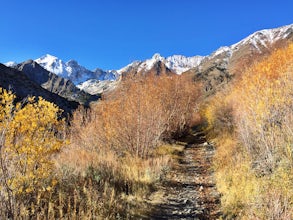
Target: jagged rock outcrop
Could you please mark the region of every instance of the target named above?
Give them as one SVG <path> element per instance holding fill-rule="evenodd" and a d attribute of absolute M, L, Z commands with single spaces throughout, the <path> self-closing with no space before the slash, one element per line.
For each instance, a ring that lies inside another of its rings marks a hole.
<path fill-rule="evenodd" d="M 72 111 L 76 109 L 79 105 L 77 102 L 68 100 L 43 88 L 34 81 L 29 78 L 26 74 L 16 69 L 8 67 L 0 63 L 0 87 L 4 88 L 4 89 L 13 91 L 16 95 L 19 100 L 25 98 L 29 96 L 42 97 L 46 100 L 55 104 L 65 111 L 65 113 L 72 113 Z"/>
<path fill-rule="evenodd" d="M 69 100 L 78 102 L 82 104 L 88 105 L 91 101 L 95 101 L 99 99 L 99 96 L 91 95 L 81 90 L 74 85 L 69 79 L 63 78 L 57 75 L 46 70 L 33 60 L 29 60 L 15 66 L 15 68 L 22 72 L 30 79 L 45 89 L 51 92 L 61 96 Z"/>

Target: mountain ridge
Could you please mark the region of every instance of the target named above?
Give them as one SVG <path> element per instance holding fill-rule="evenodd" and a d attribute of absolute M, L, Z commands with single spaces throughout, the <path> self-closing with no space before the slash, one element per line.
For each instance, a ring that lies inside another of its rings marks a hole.
<path fill-rule="evenodd" d="M 194 80 L 198 80 L 204 83 L 205 91 L 212 91 L 218 87 L 229 82 L 232 78 L 241 76 L 241 75 L 246 68 L 257 60 L 271 53 L 276 48 L 286 45 L 290 42 L 293 42 L 293 24 L 271 29 L 264 29 L 250 34 L 249 36 L 230 46 L 221 47 L 213 52 L 210 56 L 206 56 L 199 65 L 183 73 L 184 74 L 188 74 L 193 76 Z"/>
<path fill-rule="evenodd" d="M 284 38 L 288 37 L 292 32 L 293 28 L 293 24 L 290 24 L 279 27 L 270 29 L 265 29 L 259 30 L 251 34 L 239 41 L 229 46 L 222 46 L 215 50 L 210 54 L 206 56 L 197 55 L 188 57 L 183 55 L 174 55 L 166 57 L 161 56 L 159 53 L 155 53 L 152 57 L 143 61 L 136 60 L 117 70 L 104 70 L 100 68 L 97 68 L 93 70 L 90 70 L 78 64 L 78 62 L 72 59 L 66 62 L 63 61 L 57 57 L 49 54 L 47 54 L 39 58 L 35 59 L 35 61 L 49 71 L 61 76 L 65 78 L 69 77 L 73 74 L 72 69 L 76 66 L 80 67 L 84 71 L 96 72 L 115 73 L 120 73 L 124 71 L 131 65 L 136 66 L 140 65 L 145 62 L 144 66 L 150 69 L 150 65 L 156 61 L 162 61 L 167 62 L 166 66 L 178 74 L 185 72 L 179 68 L 191 68 L 196 66 L 200 64 L 203 59 L 216 56 L 220 54 L 224 51 L 235 52 L 239 46 L 246 44 L 250 44 L 254 46 L 259 52 L 262 52 L 257 42 L 261 42 L 261 46 L 268 47 L 267 43 L 271 43 Z M 11 61 L 3 64 L 10 67 L 16 65 L 15 61 Z"/>
<path fill-rule="evenodd" d="M 7 90 L 11 90 L 14 94 L 15 93 L 18 99 L 23 99 L 29 96 L 42 97 L 46 100 L 55 104 L 65 111 L 65 113 L 72 113 L 72 111 L 76 109 L 79 105 L 77 102 L 68 100 L 43 88 L 35 82 L 28 77 L 25 73 L 14 68 L 8 67 L 0 63 L 0 87 L 1 87 Z"/>
<path fill-rule="evenodd" d="M 51 54 L 47 54 L 37 59 L 34 60 L 45 69 L 50 72 L 55 73 L 55 74 L 64 78 L 68 78 L 69 79 L 76 85 L 90 79 L 95 79 L 104 80 L 108 79 L 115 80 L 116 76 L 115 77 L 116 72 L 111 72 L 104 71 L 98 68 L 97 68 L 93 71 L 91 71 L 82 66 L 78 64 L 78 62 L 74 60 L 70 60 L 66 62 L 63 61 L 55 56 L 49 55 Z"/>
<path fill-rule="evenodd" d="M 293 39 L 293 24 L 282 26 L 277 28 L 260 30 L 253 33 L 236 43 L 229 46 L 223 46 L 214 51 L 209 56 L 197 56 L 188 57 L 181 55 L 175 55 L 167 57 L 163 57 L 159 53 L 155 53 L 151 58 L 143 61 L 135 61 L 118 70 L 104 70 L 97 68 L 94 70 L 90 70 L 80 65 L 74 60 L 70 60 L 65 62 L 58 58 L 48 54 L 35 60 L 39 64 L 45 69 L 59 76 L 69 79 L 80 88 L 92 94 L 98 91 L 102 92 L 112 84 L 111 81 L 119 81 L 120 77 L 124 77 L 127 75 L 144 74 L 151 72 L 158 74 L 160 72 L 154 71 L 158 65 L 161 72 L 170 72 L 178 74 L 192 74 L 196 80 L 205 80 L 205 88 L 207 91 L 224 82 L 228 82 L 233 76 L 239 74 L 244 66 L 252 62 L 254 57 L 261 56 L 268 53 L 277 45 L 281 45 L 288 40 Z M 15 65 L 14 61 L 6 64 L 9 65 Z"/>
<path fill-rule="evenodd" d="M 36 62 L 32 60 L 28 60 L 13 67 L 16 69 L 23 72 L 29 79 L 33 81 L 39 85 L 43 88 L 49 91 L 67 99 L 71 101 L 75 101 L 79 103 L 84 105 L 88 105 L 92 101 L 96 101 L 100 97 L 87 94 L 86 92 L 82 91 L 73 84 L 70 79 L 64 78 L 59 76 L 54 73 L 48 71 L 42 67 Z"/>

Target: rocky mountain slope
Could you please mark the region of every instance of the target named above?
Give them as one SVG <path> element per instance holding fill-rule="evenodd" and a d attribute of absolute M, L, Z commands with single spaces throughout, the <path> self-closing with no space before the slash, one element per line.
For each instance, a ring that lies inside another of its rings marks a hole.
<path fill-rule="evenodd" d="M 50 72 L 54 73 L 59 76 L 65 78 L 69 79 L 76 85 L 80 83 L 82 83 L 90 79 L 105 80 L 115 80 L 116 78 L 116 71 L 104 71 L 98 68 L 93 71 L 91 71 L 80 65 L 74 60 L 71 60 L 67 62 L 65 62 L 61 60 L 54 56 L 48 54 L 44 56 L 35 60 L 35 61 L 45 69 Z"/>
<path fill-rule="evenodd" d="M 95 95 L 102 94 L 104 93 L 112 90 L 115 89 L 119 82 L 118 80 L 112 81 L 114 80 L 105 80 L 101 81 L 96 79 L 91 79 L 77 85 L 77 87 L 81 90 L 87 92 L 88 94 Z"/>
<path fill-rule="evenodd" d="M 68 100 L 56 94 L 50 92 L 42 87 L 32 80 L 24 73 L 16 69 L 8 67 L 0 63 L 0 87 L 4 88 L 8 90 L 12 90 L 16 95 L 18 99 L 22 99 L 31 96 L 42 97 L 46 100 L 56 104 L 67 113 L 70 113 L 80 105 L 76 102 Z"/>
<path fill-rule="evenodd" d="M 63 78 L 57 75 L 46 70 L 33 60 L 28 60 L 13 67 L 25 74 L 28 78 L 36 83 L 45 89 L 51 92 L 59 95 L 69 100 L 78 102 L 82 104 L 88 105 L 90 101 L 95 101 L 99 99 L 99 96 L 94 96 L 87 93 L 83 91 L 78 88 L 67 78 Z"/>
<path fill-rule="evenodd" d="M 268 29 L 255 32 L 239 42 L 230 46 L 221 47 L 210 55 L 206 57 L 201 61 L 199 65 L 185 72 L 184 74 L 189 74 L 193 75 L 196 80 L 204 81 L 206 91 L 212 90 L 217 87 L 230 81 L 232 77 L 236 76 L 240 76 L 242 72 L 247 65 L 252 64 L 255 60 L 260 59 L 271 52 L 276 48 L 287 44 L 293 41 L 293 24 L 273 29 Z"/>
<path fill-rule="evenodd" d="M 154 75 L 165 75 L 176 74 L 175 71 L 173 71 L 167 67 L 165 63 L 161 60 L 156 60 L 149 65 L 148 65 L 147 61 L 145 62 L 143 62 L 138 65 L 130 65 L 122 71 L 119 71 L 121 75 L 122 80 L 123 79 L 127 77 L 131 77 L 137 75 L 153 74 Z"/>
<path fill-rule="evenodd" d="M 161 56 L 161 55 L 157 53 L 155 54 L 154 54 L 152 58 L 144 61 L 136 61 L 117 71 L 120 74 L 125 74 L 128 72 L 134 72 L 134 71 L 138 73 L 141 72 L 147 72 L 154 68 L 159 63 L 164 64 L 166 68 L 167 68 L 172 72 L 178 74 L 179 74 L 199 65 L 200 63 L 204 58 L 203 56 L 186 57 L 181 55 L 174 55 L 166 58 Z"/>

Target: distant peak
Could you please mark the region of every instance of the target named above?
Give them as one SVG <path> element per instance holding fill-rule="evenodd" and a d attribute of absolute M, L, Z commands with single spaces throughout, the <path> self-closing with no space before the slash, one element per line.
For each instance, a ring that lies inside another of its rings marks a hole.
<path fill-rule="evenodd" d="M 9 67 L 14 67 L 18 64 L 17 63 L 13 61 L 10 61 L 3 64 L 6 66 Z"/>
<path fill-rule="evenodd" d="M 45 55 L 40 58 L 47 58 L 54 59 L 58 59 L 58 57 L 48 54 Z"/>
<path fill-rule="evenodd" d="M 163 57 L 158 53 L 155 53 L 152 58 L 153 59 L 158 60 Z"/>
<path fill-rule="evenodd" d="M 76 65 L 74 66 L 78 65 L 78 62 L 76 60 L 69 60 L 67 63 L 66 61 L 67 65 Z"/>
<path fill-rule="evenodd" d="M 58 58 L 55 56 L 49 54 L 45 54 L 47 55 L 44 55 L 41 57 L 37 59 L 35 59 L 36 62 L 40 64 L 41 63 L 51 63 L 60 62 L 59 58 Z"/>

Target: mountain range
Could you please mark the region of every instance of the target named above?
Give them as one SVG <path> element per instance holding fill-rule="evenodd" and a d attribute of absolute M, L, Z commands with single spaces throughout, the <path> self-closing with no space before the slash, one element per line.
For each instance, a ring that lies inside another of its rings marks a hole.
<path fill-rule="evenodd" d="M 143 61 L 135 61 L 118 70 L 103 70 L 98 68 L 91 70 L 79 65 L 77 61 L 73 60 L 65 62 L 58 58 L 48 54 L 34 60 L 29 60 L 18 64 L 14 62 L 10 62 L 6 63 L 6 70 L 2 65 L 0 70 L 3 73 L 19 71 L 35 84 L 52 93 L 74 102 L 82 104 L 88 104 L 92 101 L 98 100 L 101 93 L 106 92 L 116 87 L 120 80 L 128 76 L 134 76 L 138 74 L 147 74 L 151 73 L 156 75 L 167 74 L 191 75 L 194 80 L 203 82 L 205 91 L 211 91 L 225 84 L 235 77 L 240 76 L 244 68 L 258 59 L 268 54 L 276 48 L 287 44 L 293 41 L 293 24 L 273 29 L 267 29 L 255 32 L 239 42 L 232 45 L 219 48 L 208 56 L 198 56 L 188 57 L 181 55 L 176 55 L 164 57 L 157 53 L 151 58 Z M 5 80 L 5 73 L 0 80 L 0 86 L 3 86 Z"/>

